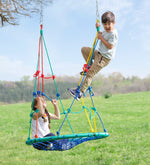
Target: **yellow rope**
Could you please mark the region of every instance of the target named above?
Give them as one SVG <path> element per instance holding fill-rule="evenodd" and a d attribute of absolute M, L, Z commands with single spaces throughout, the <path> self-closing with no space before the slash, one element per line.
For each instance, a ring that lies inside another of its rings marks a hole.
<path fill-rule="evenodd" d="M 91 132 L 94 132 L 94 128 L 93 130 L 92 125 L 91 123 L 88 115 L 87 112 L 86 108 L 84 108 L 85 113 L 88 120 L 89 125 L 91 129 Z M 82 104 L 84 107 L 84 102 L 82 97 L 81 98 Z"/>
<path fill-rule="evenodd" d="M 95 117 L 95 115 L 93 119 L 94 121 L 94 131 L 97 132 L 96 122 Z M 94 110 L 93 113 L 94 115 Z"/>
<path fill-rule="evenodd" d="M 97 40 L 97 38 L 98 32 L 97 32 L 93 45 L 91 49 L 87 60 L 86 63 L 87 65 L 89 62 L 89 61 L 91 58 L 93 51 L 94 46 Z M 78 86 L 80 86 L 84 73 L 84 70 L 83 72 L 80 79 Z"/>
<path fill-rule="evenodd" d="M 96 122 L 95 117 L 96 116 L 93 117 L 94 125 L 94 132 L 97 132 Z M 91 106 L 94 107 L 92 100 L 91 101 Z M 93 109 L 93 116 L 95 113 L 95 111 Z"/>
<path fill-rule="evenodd" d="M 97 132 L 96 124 L 95 117 L 95 115 L 93 119 L 94 121 L 94 129 L 93 129 L 88 115 L 87 112 L 86 108 L 84 108 L 85 113 L 89 123 L 91 130 L 91 132 Z M 93 53 L 93 49 L 95 44 L 96 44 L 98 33 L 98 31 L 95 38 L 95 39 L 89 54 L 88 58 L 86 62 L 86 64 L 88 64 L 90 60 Z M 79 81 L 78 87 L 79 86 L 80 86 L 84 73 L 84 69 L 83 72 Z M 84 102 L 82 96 L 81 99 L 83 105 L 84 107 Z M 96 21 L 99 22 L 99 20 Z M 93 113 L 94 115 L 94 110 Z"/>

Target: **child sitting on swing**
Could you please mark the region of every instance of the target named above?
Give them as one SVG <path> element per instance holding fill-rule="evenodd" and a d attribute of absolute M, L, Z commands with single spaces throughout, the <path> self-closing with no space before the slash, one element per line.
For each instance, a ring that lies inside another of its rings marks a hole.
<path fill-rule="evenodd" d="M 36 121 L 37 119 L 37 113 L 35 112 L 33 113 L 32 122 L 32 137 L 33 139 L 38 137 L 39 138 L 47 137 L 51 136 L 55 136 L 55 134 L 51 133 L 50 132 L 50 121 L 51 119 L 56 120 L 60 119 L 60 114 L 56 99 L 51 101 L 54 107 L 55 113 L 53 114 L 48 112 L 47 110 L 47 106 L 46 102 L 43 97 L 37 97 L 39 98 L 34 98 L 32 105 L 32 109 L 35 111 L 36 111 L 38 107 L 39 110 L 38 115 L 38 121 Z M 49 141 L 46 141 L 39 144 L 35 143 L 34 142 L 33 147 L 39 150 L 48 150 L 52 149 L 56 147 L 60 150 L 64 150 L 73 148 L 75 146 L 74 142 L 75 141 L 71 142 L 67 139 L 61 139 L 59 140 L 54 140 L 49 143 Z M 36 126 L 36 122 L 38 122 L 38 125 L 36 129 Z M 37 135 L 36 133 L 37 131 Z"/>
<path fill-rule="evenodd" d="M 118 39 L 118 35 L 117 31 L 114 27 L 115 23 L 115 15 L 110 11 L 108 11 L 103 14 L 101 18 L 102 24 L 104 28 L 104 30 L 103 32 L 99 31 L 97 39 L 98 38 L 100 41 L 98 50 L 95 50 L 94 52 L 93 59 L 94 61 L 90 68 L 87 72 L 84 80 L 82 84 L 81 85 L 80 90 L 79 88 L 75 89 L 69 89 L 70 94 L 74 97 L 76 96 L 76 99 L 79 100 L 85 92 L 90 85 L 94 76 L 104 67 L 108 65 L 113 57 L 114 57 L 117 43 Z M 82 53 L 85 60 L 86 61 L 87 61 L 91 48 L 87 47 L 83 47 L 81 50 Z M 96 23 L 96 28 L 100 26 L 100 24 L 98 23 Z"/>
<path fill-rule="evenodd" d="M 38 121 L 36 121 L 37 119 L 37 113 L 35 112 L 33 113 L 32 122 L 32 138 L 36 138 L 35 137 L 37 131 L 37 137 L 40 138 L 50 136 L 56 136 L 52 133 L 50 133 L 50 121 L 51 119 L 56 120 L 60 119 L 60 114 L 59 109 L 57 104 L 57 100 L 52 100 L 52 103 L 54 107 L 55 113 L 53 114 L 48 112 L 47 107 L 46 100 L 45 102 L 44 97 L 37 97 L 39 98 L 34 98 L 32 105 L 34 111 L 36 111 L 38 107 L 39 110 L 38 115 Z M 36 122 L 38 122 L 37 129 L 36 126 Z"/>

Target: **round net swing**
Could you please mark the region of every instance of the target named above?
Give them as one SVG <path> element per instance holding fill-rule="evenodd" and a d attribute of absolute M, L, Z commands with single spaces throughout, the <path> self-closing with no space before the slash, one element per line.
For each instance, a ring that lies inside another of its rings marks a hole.
<path fill-rule="evenodd" d="M 57 101 L 58 100 L 59 100 L 62 108 L 63 110 L 62 114 L 65 115 L 62 123 L 60 127 L 57 132 L 57 136 L 53 136 L 40 138 L 36 135 L 35 134 L 35 138 L 30 138 L 30 136 L 32 120 L 33 112 L 34 114 L 33 108 L 31 109 L 30 118 L 29 136 L 26 142 L 26 144 L 31 145 L 33 145 L 36 149 L 48 151 L 49 150 L 67 150 L 72 148 L 82 143 L 87 141 L 99 139 L 104 138 L 109 136 L 105 128 L 101 118 L 94 105 L 94 102 L 92 97 L 94 94 L 92 91 L 92 87 L 90 87 L 86 90 L 90 92 L 89 93 L 91 99 L 92 107 L 90 108 L 86 107 L 84 103 L 83 99 L 81 99 L 83 106 L 82 105 L 82 110 L 79 112 L 74 112 L 72 111 L 72 107 L 76 99 L 75 97 L 72 102 L 70 107 L 69 107 L 66 112 L 61 101 L 60 96 L 55 79 L 55 74 L 54 76 L 53 71 L 48 53 L 43 35 L 43 26 L 41 25 L 40 37 L 39 42 L 40 47 L 39 48 L 37 67 L 36 72 L 34 75 L 35 80 L 33 96 L 33 101 L 35 97 L 44 96 L 50 101 L 52 101 L 52 99 L 48 96 L 46 94 L 44 90 L 44 80 L 47 79 L 53 79 L 54 85 L 55 83 Z M 91 131 L 90 133 L 75 133 L 71 125 L 68 117 L 70 114 L 79 113 L 80 113 L 84 111 L 85 112 Z M 46 51 L 47 57 L 52 75 L 47 77 L 44 75 L 43 70 L 43 44 L 44 46 Z M 61 135 L 60 132 L 63 126 L 66 121 L 68 122 L 71 132 L 71 134 L 69 134 Z M 104 132 L 97 132 L 95 120 L 95 116 L 98 116 L 99 120 L 102 125 Z M 91 120 L 94 120 L 94 130 L 92 127 Z M 42 85 L 42 91 L 40 91 L 40 81 Z M 40 61 L 42 70 L 41 75 L 40 72 Z M 93 47 L 93 51 L 94 49 L 96 47 Z M 91 115 L 88 115 L 88 111 L 89 113 Z M 93 112 L 93 117 L 92 115 Z"/>
<path fill-rule="evenodd" d="M 60 103 L 63 112 L 60 114 L 64 116 L 64 118 L 55 136 L 50 136 L 39 138 L 38 139 L 37 133 L 37 131 L 33 138 L 31 138 L 32 121 L 33 113 L 36 111 L 33 111 L 33 106 L 31 109 L 30 118 L 29 135 L 26 142 L 27 145 L 31 145 L 35 148 L 39 150 L 50 151 L 62 151 L 70 149 L 84 142 L 105 138 L 109 136 L 105 128 L 102 120 L 94 104 L 94 102 L 93 98 L 94 94 L 92 90 L 92 86 L 89 86 L 85 94 L 89 93 L 90 98 L 91 102 L 91 106 L 89 109 L 85 104 L 83 98 L 81 98 L 82 107 L 81 111 L 74 112 L 72 109 L 73 106 L 76 101 L 76 95 L 74 98 L 70 106 L 67 110 L 64 109 L 57 86 L 51 63 L 46 46 L 46 45 L 43 34 L 43 25 L 41 25 L 39 43 L 38 61 L 37 64 L 36 73 L 34 74 L 35 82 L 34 84 L 33 99 L 37 97 L 44 96 L 50 101 L 52 101 L 52 98 L 47 95 L 44 90 L 44 81 L 50 79 L 52 79 L 54 83 L 56 91 L 56 96 Z M 83 112 L 85 112 L 85 115 L 91 131 L 89 132 L 74 132 L 74 130 L 69 119 L 69 115 L 78 114 Z M 98 41 L 97 36 L 98 32 L 97 32 L 89 57 L 86 63 L 83 68 L 83 72 L 81 76 L 81 78 L 78 85 L 78 90 L 80 90 L 80 88 L 85 77 L 85 73 L 88 72 L 96 46 Z M 50 68 L 51 76 L 45 76 L 44 74 L 43 59 L 43 51 L 44 47 Z M 72 132 L 68 134 L 61 134 L 61 131 L 64 126 L 64 125 L 67 122 L 71 131 Z M 103 132 L 101 132 L 97 131 L 96 118 L 99 120 L 98 127 L 102 126 Z M 38 108 L 37 110 L 37 120 L 38 118 Z"/>

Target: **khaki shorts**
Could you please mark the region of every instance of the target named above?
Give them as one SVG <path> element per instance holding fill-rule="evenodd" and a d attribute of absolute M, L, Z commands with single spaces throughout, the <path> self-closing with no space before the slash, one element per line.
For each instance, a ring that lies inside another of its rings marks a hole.
<path fill-rule="evenodd" d="M 81 86 L 81 92 L 85 92 L 88 87 L 89 85 L 90 87 L 93 78 L 102 68 L 108 65 L 111 60 L 104 57 L 96 50 L 94 52 L 93 59 L 94 61 L 91 67 L 88 71 L 82 85 Z M 91 48 L 89 47 L 83 47 L 81 50 L 83 56 L 85 60 L 86 61 L 87 61 Z"/>

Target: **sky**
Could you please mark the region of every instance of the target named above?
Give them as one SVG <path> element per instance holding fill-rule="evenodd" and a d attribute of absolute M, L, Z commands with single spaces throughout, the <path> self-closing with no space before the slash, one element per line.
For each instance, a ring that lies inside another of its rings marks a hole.
<path fill-rule="evenodd" d="M 96 35 L 96 30 L 95 26 L 96 20 L 96 0 L 54 0 L 54 3 L 43 9 L 43 33 L 47 48 L 54 74 L 57 76 L 64 76 L 62 75 L 74 76 L 78 75 L 85 63 L 81 53 L 81 48 L 84 46 L 92 46 Z M 118 32 L 119 38 L 115 57 L 108 66 L 102 69 L 100 73 L 107 76 L 114 72 L 119 72 L 126 77 L 137 76 L 141 78 L 144 78 L 150 75 L 150 18 L 149 16 L 150 0 L 98 0 L 98 7 L 100 16 L 106 11 L 110 10 L 116 15 L 116 22 L 115 27 Z M 0 26 L 0 81 L 20 81 L 25 76 L 30 76 L 31 80 L 36 70 L 38 51 L 38 45 L 40 33 L 40 15 L 30 17 L 20 17 L 19 22 L 20 25 L 16 26 L 8 25 L 2 28 Z M 47 61 L 46 55 L 44 50 L 44 73 L 51 73 Z M 100 30 L 103 30 L 102 25 Z"/>

